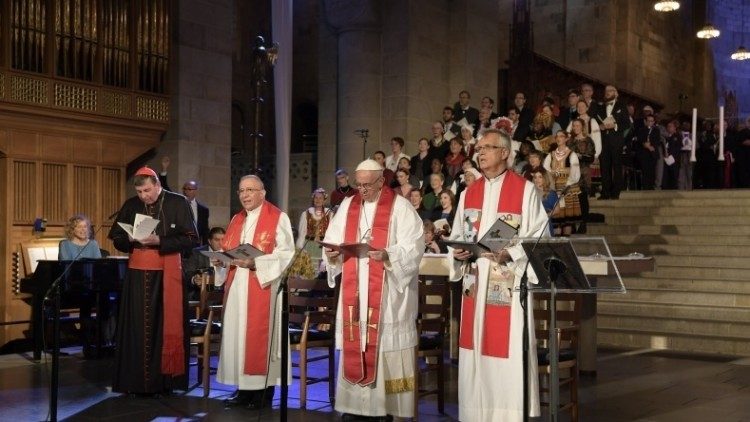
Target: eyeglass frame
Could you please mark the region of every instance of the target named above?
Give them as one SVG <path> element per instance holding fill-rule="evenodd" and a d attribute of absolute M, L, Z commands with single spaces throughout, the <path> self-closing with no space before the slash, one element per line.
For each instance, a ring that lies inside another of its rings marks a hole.
<path fill-rule="evenodd" d="M 364 184 L 361 184 L 355 183 L 354 187 L 358 190 L 362 191 L 363 190 L 368 191 L 371 189 L 373 189 L 376 184 L 382 179 L 384 179 L 385 178 L 381 175 L 376 179 L 372 182 Z"/>

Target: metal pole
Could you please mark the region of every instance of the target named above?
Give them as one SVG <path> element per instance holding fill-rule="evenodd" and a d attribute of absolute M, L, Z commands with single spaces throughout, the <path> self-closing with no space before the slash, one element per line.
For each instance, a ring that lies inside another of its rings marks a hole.
<path fill-rule="evenodd" d="M 59 383 L 59 365 L 60 343 L 60 312 L 61 304 L 59 284 L 55 287 L 54 296 L 53 327 L 53 339 L 52 362 L 51 376 L 50 395 L 50 422 L 57 422 L 57 410 Z M 44 329 L 44 323 L 42 323 L 42 332 Z"/>

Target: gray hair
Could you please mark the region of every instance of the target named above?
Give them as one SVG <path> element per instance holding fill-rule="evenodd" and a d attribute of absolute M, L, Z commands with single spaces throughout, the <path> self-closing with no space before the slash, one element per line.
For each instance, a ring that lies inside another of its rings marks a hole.
<path fill-rule="evenodd" d="M 500 146 L 509 150 L 511 149 L 511 140 L 509 134 L 505 131 L 501 129 L 488 129 L 483 132 L 482 136 L 484 137 L 490 134 L 497 134 L 500 141 Z"/>

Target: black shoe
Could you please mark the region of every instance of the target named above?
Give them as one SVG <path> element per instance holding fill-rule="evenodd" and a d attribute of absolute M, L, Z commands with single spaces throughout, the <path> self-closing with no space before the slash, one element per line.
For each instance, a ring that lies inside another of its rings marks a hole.
<path fill-rule="evenodd" d="M 246 407 L 251 410 L 268 409 L 272 408 L 273 399 L 275 391 L 275 387 L 271 386 L 263 390 L 258 390 L 252 391 L 252 395 L 251 400 L 247 403 Z"/>
<path fill-rule="evenodd" d="M 224 405 L 228 407 L 233 406 L 246 406 L 251 403 L 253 396 L 251 391 L 247 390 L 237 390 L 234 395 L 223 401 Z"/>

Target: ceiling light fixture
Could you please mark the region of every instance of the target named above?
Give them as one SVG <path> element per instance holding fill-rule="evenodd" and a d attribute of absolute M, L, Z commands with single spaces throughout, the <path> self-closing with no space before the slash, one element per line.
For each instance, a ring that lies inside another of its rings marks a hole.
<path fill-rule="evenodd" d="M 670 12 L 678 10 L 680 7 L 680 1 L 671 1 L 663 0 L 661 1 L 657 1 L 654 5 L 654 9 L 659 12 Z"/>

